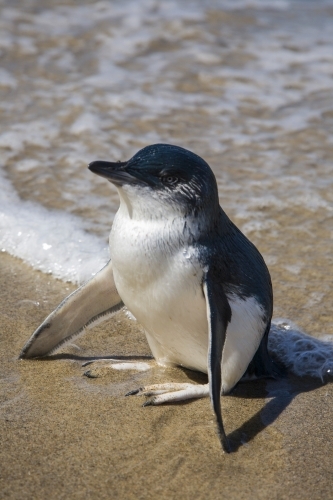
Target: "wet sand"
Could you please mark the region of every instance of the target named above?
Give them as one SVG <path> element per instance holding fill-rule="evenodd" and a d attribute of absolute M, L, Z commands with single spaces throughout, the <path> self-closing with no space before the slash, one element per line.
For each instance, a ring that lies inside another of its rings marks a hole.
<path fill-rule="evenodd" d="M 18 361 L 18 353 L 39 322 L 75 287 L 33 270 L 19 260 L 2 253 L 1 258 L 1 322 L 0 497 L 15 499 L 137 498 L 150 499 L 160 498 L 297 499 L 320 499 L 333 497 L 331 424 L 333 386 L 288 376 L 285 380 L 255 382 L 238 385 L 233 394 L 222 399 L 225 428 L 233 443 L 234 452 L 228 456 L 221 452 L 208 399 L 159 407 L 141 407 L 144 397 L 123 397 L 127 391 L 144 384 L 161 381 L 185 381 L 191 378 L 199 382 L 205 380 L 204 376 L 179 369 L 164 369 L 157 367 L 143 373 L 99 370 L 100 378 L 90 379 L 84 376 L 83 363 L 91 358 L 115 355 L 149 357 L 150 353 L 142 329 L 120 312 L 112 320 L 97 327 L 71 345 L 65 346 L 60 353 L 42 361 Z"/>

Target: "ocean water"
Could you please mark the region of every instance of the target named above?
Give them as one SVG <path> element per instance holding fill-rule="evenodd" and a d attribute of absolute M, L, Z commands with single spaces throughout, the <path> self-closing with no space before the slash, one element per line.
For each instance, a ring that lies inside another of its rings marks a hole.
<path fill-rule="evenodd" d="M 249 0 L 191 0 L 173 1 L 141 0 L 64 2 L 2 0 L 0 18 L 0 249 L 57 278 L 80 283 L 96 273 L 108 259 L 107 238 L 118 203 L 117 191 L 105 181 L 91 174 L 86 167 L 94 159 L 127 160 L 141 147 L 158 142 L 177 144 L 194 151 L 209 162 L 218 180 L 221 205 L 240 228 L 260 249 L 272 273 L 275 296 L 275 313 L 299 324 L 301 328 L 281 325 L 272 330 L 271 349 L 298 373 L 324 377 L 332 371 L 332 349 L 319 338 L 332 339 L 333 139 L 333 1 Z M 296 353 L 290 328 L 302 338 L 301 327 L 310 334 L 314 342 L 306 350 L 304 342 Z M 310 364 L 309 355 L 300 368 L 295 369 L 298 352 L 321 351 Z M 290 341 L 283 355 L 274 341 L 283 330 Z"/>

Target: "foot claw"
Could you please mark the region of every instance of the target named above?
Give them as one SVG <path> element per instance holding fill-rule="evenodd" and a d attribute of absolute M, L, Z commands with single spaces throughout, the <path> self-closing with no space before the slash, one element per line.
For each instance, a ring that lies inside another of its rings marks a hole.
<path fill-rule="evenodd" d="M 92 374 L 90 370 L 87 370 L 83 375 L 89 378 L 95 379 L 93 378 L 98 378 L 98 376 Z"/>
<path fill-rule="evenodd" d="M 153 406 L 154 404 L 154 399 L 149 399 L 151 400 L 148 400 L 144 403 L 143 403 L 142 407 Z"/>
<path fill-rule="evenodd" d="M 142 388 L 140 388 L 132 390 L 125 394 L 125 397 L 138 394 L 139 393 L 142 391 Z"/>

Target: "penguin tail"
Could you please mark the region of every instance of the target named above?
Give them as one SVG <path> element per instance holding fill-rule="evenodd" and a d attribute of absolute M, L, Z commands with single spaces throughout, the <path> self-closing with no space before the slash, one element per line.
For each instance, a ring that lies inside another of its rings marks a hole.
<path fill-rule="evenodd" d="M 244 375 L 243 379 L 247 380 L 251 379 L 268 378 L 272 378 L 277 379 L 286 377 L 287 372 L 286 368 L 281 363 L 277 363 L 270 355 L 268 351 L 268 337 L 270 329 L 271 324 L 269 322 L 266 328 L 265 333 L 257 350 Z"/>

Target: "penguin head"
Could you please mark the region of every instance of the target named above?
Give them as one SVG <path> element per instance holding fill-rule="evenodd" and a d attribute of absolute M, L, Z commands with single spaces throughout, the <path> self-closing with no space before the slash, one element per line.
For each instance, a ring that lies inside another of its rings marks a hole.
<path fill-rule="evenodd" d="M 127 162 L 117 162 L 95 161 L 89 164 L 89 169 L 96 174 L 106 178 L 117 187 L 121 198 L 126 198 L 126 202 L 133 206 L 144 205 L 151 210 L 167 209 L 184 215 L 195 214 L 202 210 L 217 211 L 219 206 L 216 179 L 209 165 L 201 158 L 195 154 L 181 147 L 165 144 L 156 144 L 144 148 L 137 153 Z"/>

